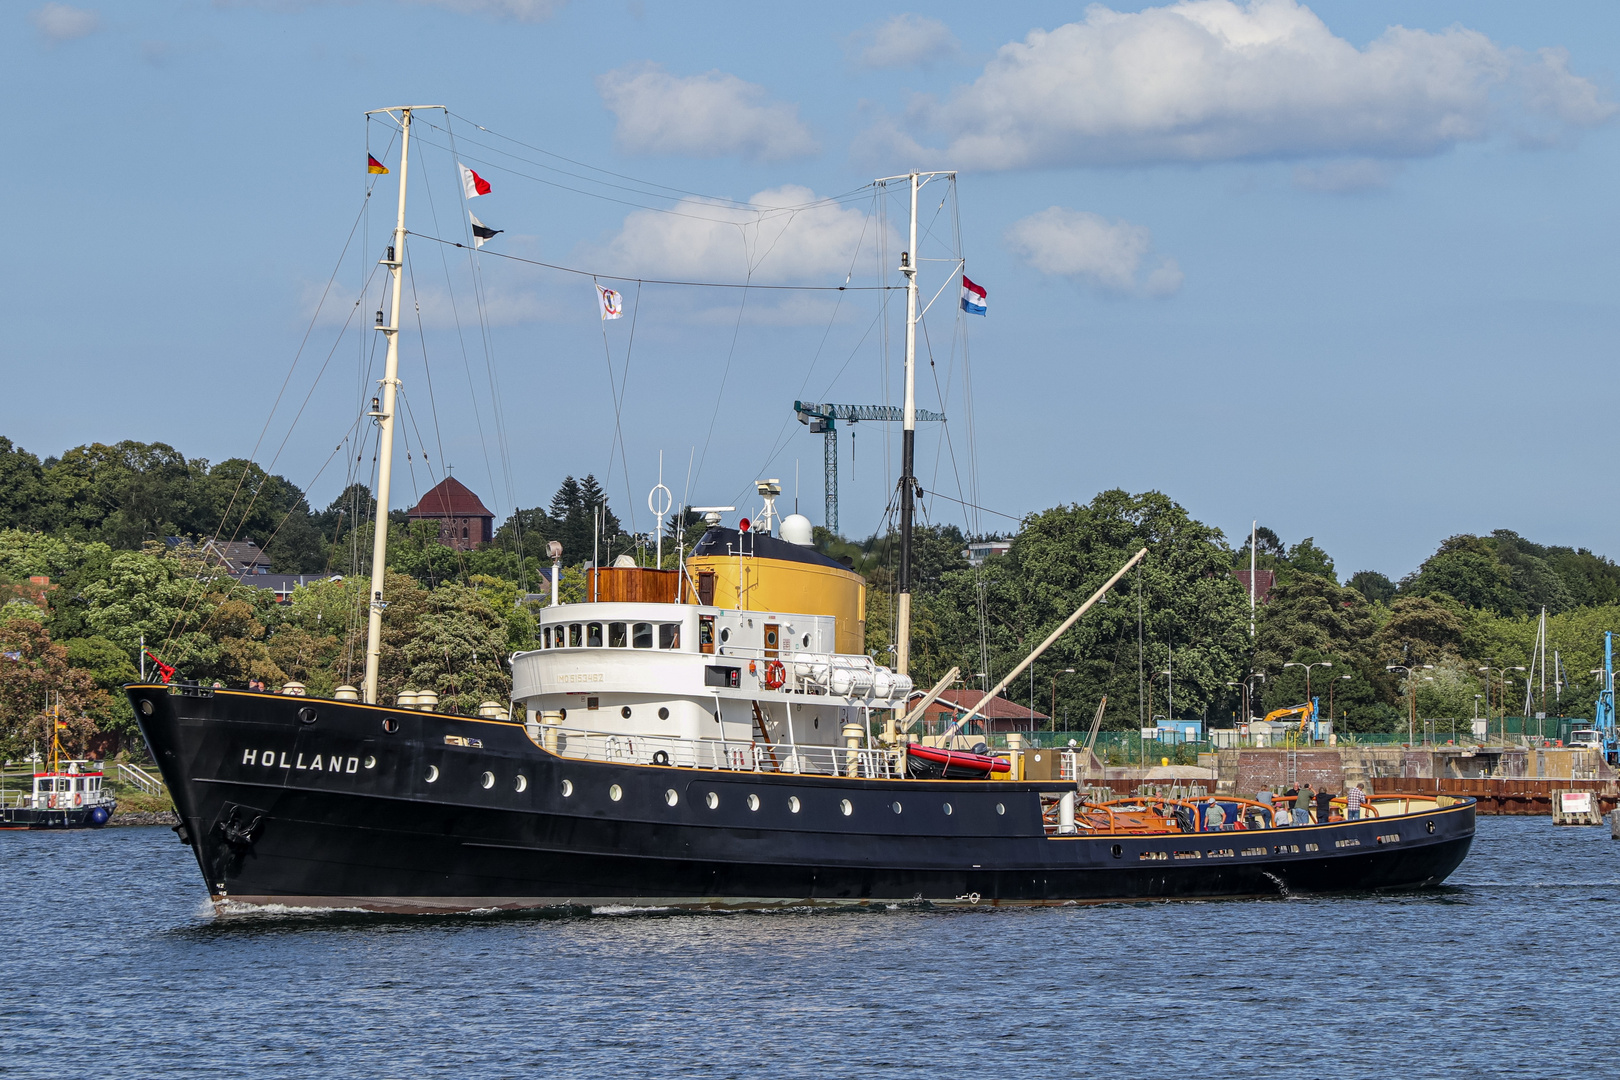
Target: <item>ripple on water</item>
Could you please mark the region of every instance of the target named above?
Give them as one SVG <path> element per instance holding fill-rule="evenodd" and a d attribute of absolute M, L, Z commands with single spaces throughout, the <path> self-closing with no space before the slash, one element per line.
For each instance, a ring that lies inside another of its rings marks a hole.
<path fill-rule="evenodd" d="M 0 983 L 12 989 L 0 1031 L 0 1058 L 23 1074 L 430 1075 L 667 1076 L 884 1077 L 980 1074 L 1243 1077 L 1284 1069 L 1306 1076 L 1590 1074 L 1610 1035 L 1597 1010 L 1568 1007 L 1607 982 L 1620 957 L 1620 930 L 1605 916 L 1620 876 L 1620 847 L 1595 828 L 1554 829 L 1546 818 L 1483 818 L 1475 851 L 1443 889 L 1381 896 L 958 910 L 909 905 L 739 913 L 620 908 L 416 915 L 207 903 L 191 856 L 165 827 L 0 835 L 8 947 L 0 950 Z M 84 991 L 44 989 L 43 960 L 95 975 Z"/>

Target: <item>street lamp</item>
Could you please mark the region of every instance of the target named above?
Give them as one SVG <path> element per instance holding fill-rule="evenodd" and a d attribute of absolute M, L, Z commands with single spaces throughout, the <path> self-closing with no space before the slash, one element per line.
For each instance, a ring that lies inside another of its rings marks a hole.
<path fill-rule="evenodd" d="M 1321 661 L 1312 663 L 1287 662 L 1283 665 L 1285 669 L 1291 667 L 1302 667 L 1305 669 L 1306 687 L 1306 693 L 1307 701 L 1311 700 L 1311 695 L 1310 672 L 1311 668 L 1319 666 L 1332 668 L 1332 661 Z"/>
<path fill-rule="evenodd" d="M 1412 677 L 1419 671 L 1433 669 L 1433 664 L 1424 664 L 1415 668 L 1403 665 L 1388 664 L 1385 669 L 1392 672 L 1399 670 L 1406 673 L 1409 690 L 1409 731 L 1408 746 L 1415 741 L 1415 703 L 1416 679 Z"/>
<path fill-rule="evenodd" d="M 1314 702 L 1311 692 L 1311 679 L 1310 672 L 1313 667 L 1321 666 L 1330 668 L 1333 666 L 1331 661 L 1321 661 L 1310 663 L 1287 662 L 1283 665 L 1285 669 L 1291 667 L 1301 667 L 1305 669 L 1306 687 L 1306 702 L 1311 705 L 1311 716 L 1313 721 L 1317 720 Z"/>
<path fill-rule="evenodd" d="M 1057 716 L 1055 701 L 1055 694 L 1056 672 L 1051 676 L 1052 682 L 1052 695 L 1051 693 L 1052 707 L 1051 717 L 1052 723 L 1052 729 L 1055 734 L 1056 730 Z M 1076 672 L 1076 669 L 1070 668 L 1066 668 L 1060 673 L 1067 674 L 1072 674 Z"/>
<path fill-rule="evenodd" d="M 1497 673 L 1500 677 L 1501 692 L 1498 703 L 1499 721 L 1499 728 L 1503 744 L 1506 745 L 1505 730 L 1505 713 L 1506 687 L 1509 677 L 1508 672 L 1514 671 L 1521 672 L 1527 671 L 1524 666 L 1494 668 L 1486 664 L 1476 669 L 1486 674 L 1486 691 L 1488 695 L 1491 672 Z M 1486 702 L 1488 721 L 1488 696 Z"/>

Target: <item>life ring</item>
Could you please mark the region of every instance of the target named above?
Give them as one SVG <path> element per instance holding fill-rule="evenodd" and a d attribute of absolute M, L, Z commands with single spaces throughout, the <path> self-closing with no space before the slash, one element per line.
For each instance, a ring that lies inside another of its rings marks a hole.
<path fill-rule="evenodd" d="M 83 806 L 83 794 L 75 792 L 73 802 L 75 807 Z"/>
<path fill-rule="evenodd" d="M 660 766 L 667 766 L 670 762 L 670 758 L 667 751 L 661 749 L 654 752 L 652 756 L 652 764 Z"/>
<path fill-rule="evenodd" d="M 778 660 L 771 660 L 766 665 L 764 676 L 764 684 L 769 689 L 775 690 L 783 687 L 786 680 L 785 666 Z"/>

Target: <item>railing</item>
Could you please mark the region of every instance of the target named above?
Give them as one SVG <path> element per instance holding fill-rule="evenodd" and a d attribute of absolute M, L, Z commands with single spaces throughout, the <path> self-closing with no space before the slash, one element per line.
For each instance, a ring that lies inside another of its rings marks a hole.
<path fill-rule="evenodd" d="M 900 753 L 876 748 L 794 744 L 772 744 L 739 740 L 687 739 L 671 736 L 615 734 L 541 725 L 539 739 L 546 750 L 564 757 L 595 761 L 666 765 L 676 767 L 872 778 L 898 778 L 900 774 Z"/>
<path fill-rule="evenodd" d="M 163 785 L 161 780 L 137 766 L 129 764 L 119 763 L 118 768 L 118 773 L 121 778 L 145 793 L 151 795 L 162 795 Z"/>

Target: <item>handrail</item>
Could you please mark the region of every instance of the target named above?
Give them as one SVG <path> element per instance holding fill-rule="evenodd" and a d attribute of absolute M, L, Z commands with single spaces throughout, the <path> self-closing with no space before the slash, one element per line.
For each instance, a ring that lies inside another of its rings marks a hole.
<path fill-rule="evenodd" d="M 124 763 L 118 763 L 118 770 L 121 777 L 145 793 L 151 795 L 161 795 L 163 788 L 162 780 L 153 776 L 138 766 Z"/>
<path fill-rule="evenodd" d="M 871 778 L 901 778 L 901 754 L 893 750 L 815 744 L 768 743 L 742 739 L 689 739 L 673 736 L 623 734 L 542 724 L 538 741 L 547 751 L 567 758 L 661 766 Z"/>

